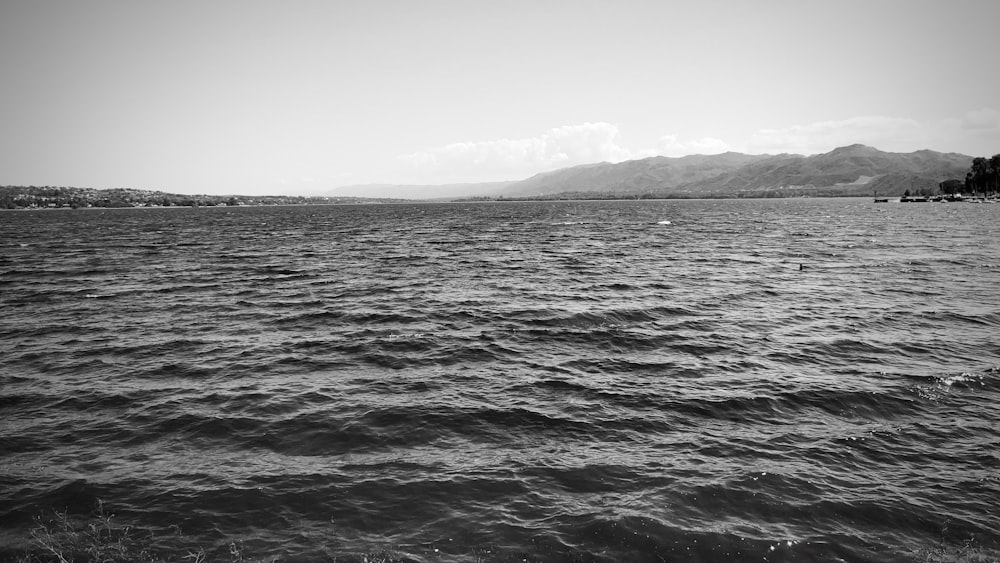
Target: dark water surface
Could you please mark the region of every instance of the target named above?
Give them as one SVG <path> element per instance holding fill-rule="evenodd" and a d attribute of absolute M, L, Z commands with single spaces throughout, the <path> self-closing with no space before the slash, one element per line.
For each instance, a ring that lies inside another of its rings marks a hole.
<path fill-rule="evenodd" d="M 381 549 L 404 561 L 911 561 L 928 549 L 1000 551 L 1000 204 L 872 204 L 870 199 L 437 204 L 259 208 L 72 210 L 0 213 L 0 537 L 7 556 L 23 548 L 35 514 L 53 508 L 85 516 L 101 498 L 124 520 L 157 534 L 154 547 L 168 551 L 196 547 L 220 554 L 237 537 L 254 556 L 296 561 L 358 561 Z"/>

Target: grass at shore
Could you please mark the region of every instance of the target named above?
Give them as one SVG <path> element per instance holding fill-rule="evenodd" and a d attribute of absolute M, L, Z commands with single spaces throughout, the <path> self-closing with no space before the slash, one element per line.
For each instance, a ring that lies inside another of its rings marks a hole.
<path fill-rule="evenodd" d="M 168 555 L 154 552 L 150 547 L 155 537 L 151 532 L 115 522 L 115 515 L 108 512 L 103 502 L 99 502 L 91 518 L 84 523 L 65 512 L 56 511 L 34 517 L 35 523 L 30 532 L 29 545 L 25 551 L 12 559 L 3 559 L 5 563 L 234 563 L 277 563 L 279 558 L 254 558 L 247 554 L 242 541 L 236 540 L 228 542 L 228 553 L 212 557 L 203 548 L 183 549 Z M 402 563 L 402 559 L 387 551 L 378 551 L 344 559 L 361 563 Z"/>
<path fill-rule="evenodd" d="M 106 563 L 156 563 L 179 560 L 195 563 L 211 563 L 204 549 L 187 550 L 185 554 L 174 558 L 164 558 L 149 549 L 153 534 L 135 528 L 130 525 L 120 525 L 114 520 L 115 516 L 107 511 L 103 503 L 99 502 L 90 522 L 81 523 L 70 517 L 68 513 L 55 511 L 50 514 L 35 517 L 35 525 L 30 532 L 30 544 L 26 552 L 15 559 L 15 563 L 70 563 L 83 562 Z M 240 543 L 231 542 L 229 562 L 234 563 L 248 562 Z"/>
<path fill-rule="evenodd" d="M 178 549 L 169 554 L 157 553 L 151 547 L 157 539 L 152 532 L 116 522 L 114 513 L 109 513 L 100 500 L 90 519 L 82 522 L 65 512 L 56 511 L 35 517 L 35 524 L 30 531 L 29 545 L 23 552 L 12 558 L 0 558 L 1 563 L 263 563 L 278 563 L 280 558 L 255 558 L 247 554 L 241 540 L 229 541 L 227 546 L 215 550 L 212 556 L 202 548 Z M 1000 563 L 995 551 L 982 549 L 971 539 L 960 544 L 946 543 L 942 537 L 940 544 L 911 552 L 916 563 Z M 334 562 L 340 561 L 354 563 L 407 563 L 407 559 L 389 551 L 381 550 L 367 553 L 333 558 Z M 475 554 L 474 563 L 499 562 L 492 555 Z"/>

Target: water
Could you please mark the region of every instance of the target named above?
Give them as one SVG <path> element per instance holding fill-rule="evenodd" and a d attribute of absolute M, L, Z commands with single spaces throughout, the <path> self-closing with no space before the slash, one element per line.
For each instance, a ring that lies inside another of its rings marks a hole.
<path fill-rule="evenodd" d="M 182 554 L 199 547 L 220 557 L 235 538 L 255 557 L 297 561 L 360 561 L 377 553 L 401 561 L 912 561 L 938 554 L 1000 555 L 1000 206 L 961 204 L 872 204 L 869 199 L 432 204 L 258 208 L 71 210 L 0 213 L 0 541 L 8 558 L 24 550 L 35 515 L 54 508 L 85 517 L 102 499 L 120 519 L 150 533 L 151 548 Z"/>

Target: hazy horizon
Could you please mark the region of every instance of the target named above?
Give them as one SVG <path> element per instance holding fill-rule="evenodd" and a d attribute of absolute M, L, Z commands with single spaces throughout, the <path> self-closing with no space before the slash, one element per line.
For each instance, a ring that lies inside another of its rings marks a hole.
<path fill-rule="evenodd" d="M 647 1 L 607 2 L 294 2 L 32 2 L 17 0 L 0 5 L 0 63 L 7 86 L 0 114 L 5 133 L 0 151 L 0 185 L 69 185 L 100 188 L 131 187 L 194 194 L 313 194 L 343 186 L 373 184 L 433 185 L 523 180 L 535 174 L 586 163 L 721 152 L 816 154 L 859 142 L 891 153 L 927 149 L 985 157 L 1000 152 L 999 76 L 984 71 L 1000 43 L 991 26 L 1000 19 L 1000 4 L 985 0 L 798 3 L 789 1 L 672 3 Z"/>

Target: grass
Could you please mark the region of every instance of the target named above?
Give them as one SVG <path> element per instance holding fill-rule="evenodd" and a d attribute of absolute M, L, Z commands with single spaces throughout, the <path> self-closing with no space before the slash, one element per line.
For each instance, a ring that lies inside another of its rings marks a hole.
<path fill-rule="evenodd" d="M 915 560 L 920 563 L 996 563 L 1000 562 L 995 552 L 991 553 L 977 545 L 974 540 L 970 539 L 958 544 L 949 544 L 941 543 L 933 547 L 920 549 L 917 553 Z"/>
<path fill-rule="evenodd" d="M 55 511 L 50 516 L 35 516 L 35 526 L 30 530 L 30 549 L 16 561 L 20 563 L 64 563 L 87 562 L 107 563 L 126 562 L 151 562 L 159 560 L 143 546 L 148 538 L 142 537 L 130 525 L 119 526 L 114 521 L 114 515 L 107 512 L 103 503 L 99 501 L 93 521 L 84 526 L 76 525 L 66 512 Z"/>
<path fill-rule="evenodd" d="M 213 558 L 202 548 L 182 550 L 167 557 L 152 551 L 149 547 L 155 538 L 152 532 L 117 523 L 114 514 L 108 512 L 103 502 L 99 501 L 91 519 L 84 522 L 70 517 L 66 511 L 37 516 L 30 532 L 29 545 L 24 553 L 9 561 L 13 563 L 265 563 L 276 563 L 280 559 L 254 559 L 247 556 L 242 540 L 228 541 L 228 552 L 221 550 L 221 556 Z M 996 551 L 984 549 L 972 538 L 959 543 L 946 542 L 943 533 L 939 543 L 931 547 L 923 548 L 914 553 L 914 561 L 921 563 L 1000 563 Z M 360 563 L 403 563 L 407 560 L 389 551 L 382 550 L 344 558 L 349 561 Z M 497 561 L 492 555 L 475 554 L 475 562 Z"/>
<path fill-rule="evenodd" d="M 126 525 L 117 524 L 114 513 L 108 513 L 103 502 L 99 501 L 92 518 L 86 523 L 81 523 L 70 517 L 66 511 L 37 516 L 30 532 L 29 548 L 23 554 L 14 559 L 13 563 L 166 563 L 170 562 L 203 563 L 216 563 L 220 561 L 231 563 L 249 563 L 262 560 L 253 560 L 247 557 L 242 541 L 231 541 L 228 546 L 228 556 L 224 559 L 210 559 L 204 549 L 187 550 L 184 555 L 166 558 L 148 549 L 154 534 Z"/>
<path fill-rule="evenodd" d="M 155 538 L 152 532 L 116 522 L 114 513 L 109 512 L 103 501 L 99 501 L 91 517 L 85 521 L 70 516 L 67 511 L 56 511 L 34 517 L 35 524 L 30 531 L 28 546 L 23 553 L 4 563 L 277 563 L 279 558 L 263 559 L 252 558 L 247 554 L 242 540 L 228 541 L 228 552 L 213 558 L 202 548 L 180 550 L 176 553 L 164 556 L 151 550 L 150 546 Z M 344 558 L 359 563 L 403 563 L 404 559 L 389 551 L 382 550 Z"/>

